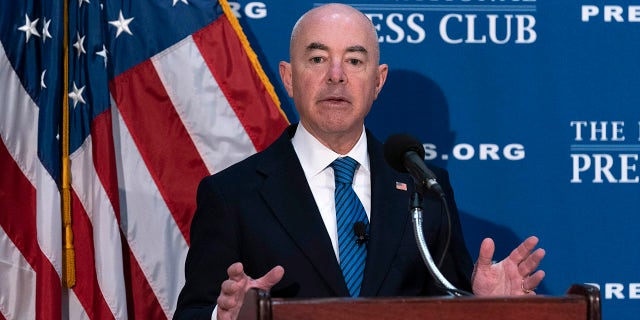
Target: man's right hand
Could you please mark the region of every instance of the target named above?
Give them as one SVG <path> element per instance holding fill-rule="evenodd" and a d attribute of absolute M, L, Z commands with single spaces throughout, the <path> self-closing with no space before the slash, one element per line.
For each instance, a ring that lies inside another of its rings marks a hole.
<path fill-rule="evenodd" d="M 246 292 L 252 288 L 256 288 L 264 290 L 268 290 L 281 280 L 284 274 L 284 269 L 280 266 L 275 267 L 262 277 L 254 280 L 245 274 L 242 263 L 238 262 L 231 265 L 227 270 L 229 278 L 222 283 L 220 295 L 217 300 L 217 320 L 236 320 L 241 309 Z"/>

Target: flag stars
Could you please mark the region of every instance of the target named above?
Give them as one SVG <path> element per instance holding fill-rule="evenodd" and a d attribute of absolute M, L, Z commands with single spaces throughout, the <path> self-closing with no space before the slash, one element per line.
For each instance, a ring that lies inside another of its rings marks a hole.
<path fill-rule="evenodd" d="M 41 74 L 41 82 L 40 84 L 42 89 L 48 88 L 47 87 L 44 80 L 45 76 L 47 70 L 45 68 Z"/>
<path fill-rule="evenodd" d="M 78 1 L 78 5 L 79 9 L 81 7 L 83 3 L 85 3 L 89 4 L 91 2 L 88 0 L 80 0 Z"/>
<path fill-rule="evenodd" d="M 28 42 L 31 36 L 32 35 L 40 37 L 40 35 L 37 30 L 36 27 L 37 23 L 39 19 L 36 19 L 33 21 L 29 18 L 27 14 L 25 14 L 25 24 L 17 29 L 24 32 L 25 32 L 26 38 L 25 43 L 29 43 Z"/>
<path fill-rule="evenodd" d="M 77 32 L 77 40 L 73 45 L 73 47 L 75 47 L 78 53 L 78 57 L 80 57 L 81 54 L 86 54 L 86 52 L 84 48 L 84 44 L 85 36 L 80 36 L 79 32 Z"/>
<path fill-rule="evenodd" d="M 47 20 L 45 16 L 43 19 L 44 20 L 44 24 L 42 30 L 42 37 L 43 43 L 45 43 L 47 38 L 52 38 L 52 37 L 49 31 L 49 27 L 51 22 L 51 19 Z"/>
<path fill-rule="evenodd" d="M 187 5 L 189 5 L 188 0 L 173 0 L 173 6 L 174 6 L 179 2 L 181 2 Z"/>
<path fill-rule="evenodd" d="M 117 28 L 116 37 L 116 38 L 123 32 L 125 32 L 129 34 L 129 35 L 133 35 L 129 28 L 129 25 L 134 18 L 133 17 L 131 18 L 125 19 L 123 15 L 122 10 L 120 10 L 118 20 L 109 21 L 109 23 Z"/>
<path fill-rule="evenodd" d="M 78 102 L 83 103 L 81 104 L 86 104 L 86 103 L 82 95 L 83 92 L 85 88 L 85 86 L 80 87 L 82 88 L 77 88 L 77 87 L 74 81 L 73 84 L 73 91 L 69 92 L 68 96 L 72 101 L 73 99 L 73 107 L 75 108 Z"/>
<path fill-rule="evenodd" d="M 106 49 L 105 45 L 102 45 L 102 50 L 97 52 L 96 51 L 96 55 L 103 57 L 104 61 L 104 65 L 106 69 L 107 66 L 107 59 L 108 61 L 107 55 L 108 51 Z"/>

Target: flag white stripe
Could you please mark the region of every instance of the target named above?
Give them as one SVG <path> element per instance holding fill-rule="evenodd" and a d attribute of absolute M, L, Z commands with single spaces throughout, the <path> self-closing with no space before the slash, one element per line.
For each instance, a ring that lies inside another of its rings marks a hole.
<path fill-rule="evenodd" d="M 63 294 L 62 298 L 63 304 L 62 315 L 62 319 L 83 320 L 90 320 L 90 318 L 81 304 L 77 296 L 73 290 L 67 289 L 63 289 Z M 68 309 L 63 306 L 68 305 Z M 66 304 L 64 303 L 66 300 Z"/>
<path fill-rule="evenodd" d="M 157 188 L 115 104 L 112 98 L 112 110 L 114 142 L 116 153 L 120 157 L 116 159 L 118 170 L 118 180 L 120 193 L 121 215 L 121 223 L 131 250 L 150 285 L 167 317 L 171 318 L 175 309 L 179 291 L 184 283 L 184 267 L 188 246 L 173 217 Z"/>
<path fill-rule="evenodd" d="M 36 273 L 25 259 L 6 233 L 4 229 L 0 225 L 0 312 L 8 319 L 35 319 L 36 279 Z"/>
<path fill-rule="evenodd" d="M 36 170 L 37 174 L 36 211 L 36 224 L 38 245 L 44 254 L 52 264 L 58 275 L 61 279 L 62 273 L 62 244 L 61 197 L 57 186 L 53 179 L 48 173 L 43 166 L 39 165 Z"/>
<path fill-rule="evenodd" d="M 92 238 L 95 252 L 95 264 L 97 280 L 106 302 L 116 319 L 127 319 L 126 290 L 123 269 L 122 249 L 119 226 L 111 203 L 93 165 L 93 148 L 91 136 L 88 136 L 83 145 L 70 155 L 72 178 L 72 186 L 88 216 L 93 228 Z"/>
<path fill-rule="evenodd" d="M 223 93 L 208 67 L 193 39 L 190 35 L 185 39 L 152 58 L 152 62 L 176 110 L 210 173 L 215 173 L 239 161 L 256 152 L 255 148 L 247 133 Z"/>

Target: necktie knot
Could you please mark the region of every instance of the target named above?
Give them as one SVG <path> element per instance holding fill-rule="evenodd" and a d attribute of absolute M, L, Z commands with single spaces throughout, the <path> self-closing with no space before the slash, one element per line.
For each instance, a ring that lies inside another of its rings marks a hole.
<path fill-rule="evenodd" d="M 339 183 L 351 185 L 352 184 L 355 171 L 358 166 L 359 165 L 357 161 L 349 157 L 343 157 L 337 159 L 331 163 L 331 167 L 334 169 L 334 173 L 335 179 L 336 184 Z"/>

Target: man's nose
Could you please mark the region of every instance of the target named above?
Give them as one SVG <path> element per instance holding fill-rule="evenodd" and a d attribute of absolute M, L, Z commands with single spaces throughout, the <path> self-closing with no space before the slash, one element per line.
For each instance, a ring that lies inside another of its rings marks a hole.
<path fill-rule="evenodd" d="M 329 83 L 337 84 L 346 82 L 346 75 L 344 72 L 344 67 L 341 62 L 336 62 L 331 64 L 328 72 L 327 81 Z"/>

